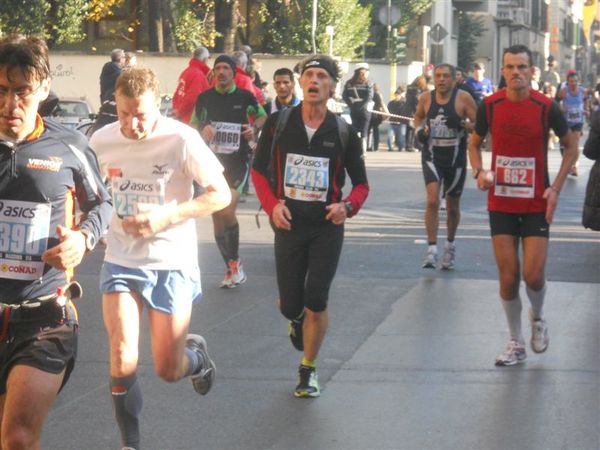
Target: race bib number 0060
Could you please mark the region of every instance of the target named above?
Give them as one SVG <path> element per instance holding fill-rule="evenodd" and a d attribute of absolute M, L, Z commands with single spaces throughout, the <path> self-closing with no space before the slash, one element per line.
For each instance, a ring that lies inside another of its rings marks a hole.
<path fill-rule="evenodd" d="M 215 153 L 228 154 L 238 151 L 240 147 L 241 137 L 241 124 L 222 122 L 213 122 L 212 124 L 215 129 L 215 133 L 210 146 Z"/>
<path fill-rule="evenodd" d="M 17 280 L 35 280 L 42 276 L 45 263 L 41 261 L 41 256 L 47 250 L 50 222 L 51 208 L 49 204 L 23 201 L 0 200 L 0 277 Z"/>
<path fill-rule="evenodd" d="M 496 196 L 504 197 L 527 198 L 533 198 L 535 190 L 535 158 L 510 157 L 499 155 L 496 158 L 496 184 L 494 192 Z"/>
<path fill-rule="evenodd" d="M 314 157 L 289 153 L 287 156 L 286 161 L 284 181 L 284 193 L 286 197 L 297 200 L 304 201 L 315 201 L 326 202 L 329 183 L 329 158 Z"/>

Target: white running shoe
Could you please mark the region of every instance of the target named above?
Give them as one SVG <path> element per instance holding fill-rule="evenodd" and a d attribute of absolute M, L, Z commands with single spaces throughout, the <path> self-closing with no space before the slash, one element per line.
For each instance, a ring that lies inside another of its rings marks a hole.
<path fill-rule="evenodd" d="M 220 288 L 233 288 L 235 287 L 235 283 L 233 283 L 232 278 L 232 274 L 230 269 L 227 269 L 225 273 L 224 279 L 222 281 L 220 285 Z"/>
<path fill-rule="evenodd" d="M 432 251 L 428 250 L 426 257 L 423 262 L 422 267 L 423 268 L 431 268 L 435 269 L 436 267 L 438 257 L 437 252 Z"/>
<path fill-rule="evenodd" d="M 444 251 L 441 264 L 441 269 L 446 270 L 450 270 L 454 269 L 455 261 L 456 247 L 454 243 L 447 242 L 444 247 Z"/>
<path fill-rule="evenodd" d="M 237 260 L 238 261 L 230 260 L 229 263 L 229 269 L 231 273 L 231 281 L 233 285 L 228 287 L 235 287 L 245 282 L 247 278 L 243 269 L 241 261 Z"/>
<path fill-rule="evenodd" d="M 526 359 L 526 353 L 524 344 L 519 342 L 515 339 L 511 339 L 506 346 L 505 350 L 496 358 L 495 365 L 498 366 L 510 366 L 518 364 L 522 362 Z"/>
<path fill-rule="evenodd" d="M 532 350 L 537 353 L 542 353 L 546 351 L 548 347 L 549 343 L 549 338 L 548 327 L 545 319 L 533 319 L 532 309 L 529 309 L 529 317 L 532 329 L 531 341 L 530 341 Z"/>

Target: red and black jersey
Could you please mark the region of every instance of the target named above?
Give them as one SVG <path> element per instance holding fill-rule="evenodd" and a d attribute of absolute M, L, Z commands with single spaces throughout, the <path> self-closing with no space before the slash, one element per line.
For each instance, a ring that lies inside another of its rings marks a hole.
<path fill-rule="evenodd" d="M 475 130 L 478 135 L 484 137 L 490 132 L 492 139 L 492 170 L 496 173 L 494 185 L 488 192 L 488 210 L 511 213 L 538 213 L 546 211 L 546 201 L 542 196 L 549 183 L 547 157 L 549 134 L 551 128 L 559 138 L 568 132 L 567 124 L 557 104 L 552 100 L 537 91 L 531 90 L 528 98 L 515 103 L 506 97 L 506 90 L 501 90 L 485 99 L 478 109 Z"/>
<path fill-rule="evenodd" d="M 74 229 L 76 202 L 85 217 L 77 227 L 88 230 L 98 240 L 107 227 L 111 214 L 110 198 L 100 177 L 97 159 L 83 135 L 68 129 L 54 121 L 42 119 L 38 115 L 35 131 L 24 141 L 13 143 L 0 140 L 0 303 L 14 303 L 56 293 L 57 288 L 66 284 L 69 274 L 39 262 L 42 250 L 56 246 L 60 242 L 56 232 L 57 224 Z M 41 232 L 43 239 L 36 239 Z"/>
<path fill-rule="evenodd" d="M 258 198 L 269 216 L 279 199 L 284 199 L 294 221 L 323 222 L 327 213 L 326 205 L 341 201 L 347 172 L 351 180 L 353 188 L 351 192 L 344 200 L 352 203 L 352 215 L 356 214 L 366 199 L 369 189 L 360 140 L 355 131 L 349 130 L 349 141 L 345 149 L 341 142 L 336 117 L 328 111 L 325 119 L 309 141 L 307 133 L 302 117 L 302 103 L 292 109 L 286 125 L 277 141 L 272 156 L 271 147 L 279 112 L 269 116 L 264 126 L 257 148 L 253 166 L 252 175 Z"/>

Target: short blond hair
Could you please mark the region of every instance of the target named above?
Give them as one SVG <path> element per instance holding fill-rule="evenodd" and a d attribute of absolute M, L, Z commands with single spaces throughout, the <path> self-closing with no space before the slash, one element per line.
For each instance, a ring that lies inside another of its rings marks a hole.
<path fill-rule="evenodd" d="M 116 81 L 115 88 L 115 92 L 130 98 L 141 98 L 148 90 L 154 93 L 156 100 L 160 99 L 160 91 L 158 79 L 156 75 L 151 69 L 143 67 L 132 67 L 122 71 Z"/>

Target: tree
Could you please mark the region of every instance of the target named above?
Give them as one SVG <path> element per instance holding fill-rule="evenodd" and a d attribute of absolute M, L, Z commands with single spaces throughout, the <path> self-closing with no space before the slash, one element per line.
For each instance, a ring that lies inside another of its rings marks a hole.
<path fill-rule="evenodd" d="M 474 63 L 474 56 L 477 48 L 478 38 L 482 36 L 485 30 L 483 19 L 474 14 L 462 11 L 459 11 L 459 18 L 458 53 L 457 57 L 459 66 L 466 70 Z"/>
<path fill-rule="evenodd" d="M 88 10 L 88 0 L 62 0 L 58 1 L 42 0 L 30 0 L 26 2 L 19 0 L 1 0 L 0 5 L 0 33 L 6 34 L 20 33 L 25 34 L 37 34 L 47 39 L 50 44 L 55 44 L 78 42 L 84 39 L 85 35 L 81 29 Z"/>
<path fill-rule="evenodd" d="M 188 53 L 192 51 L 199 46 L 204 46 L 212 49 L 215 45 L 215 40 L 218 34 L 215 28 L 215 0 L 176 0 L 174 5 L 173 12 L 173 36 L 177 50 Z"/>
<path fill-rule="evenodd" d="M 379 16 L 380 8 L 387 8 L 387 0 L 361 0 L 361 3 L 372 5 L 371 19 L 372 23 L 369 38 L 366 44 L 366 56 L 370 58 L 386 58 L 387 40 L 387 26 L 380 23 Z M 399 29 L 403 27 L 408 30 L 415 30 L 418 24 L 419 17 L 431 7 L 433 0 L 392 0 L 391 5 L 400 10 L 400 21 L 393 26 Z"/>
<path fill-rule="evenodd" d="M 312 6 L 307 6 L 308 2 L 302 2 L 279 0 L 263 0 L 258 6 L 258 12 L 255 16 L 259 19 L 259 23 L 251 25 L 258 27 L 262 40 L 260 44 L 261 50 L 272 53 L 301 54 L 312 53 L 311 31 L 312 27 Z M 318 20 L 316 34 L 317 51 L 321 53 L 329 53 L 329 37 L 325 31 L 327 25 L 333 26 L 335 31 L 333 50 L 334 55 L 346 58 L 354 58 L 360 55 L 362 46 L 368 36 L 370 17 L 370 6 L 359 6 L 358 0 L 318 0 Z"/>

